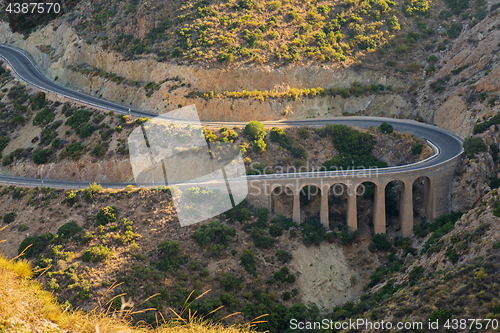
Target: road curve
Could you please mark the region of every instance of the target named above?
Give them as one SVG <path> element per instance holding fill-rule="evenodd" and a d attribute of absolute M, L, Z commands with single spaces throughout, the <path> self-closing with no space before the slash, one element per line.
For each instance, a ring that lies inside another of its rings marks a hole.
<path fill-rule="evenodd" d="M 381 169 L 377 169 L 378 175 L 430 168 L 454 158 L 462 153 L 462 146 L 463 140 L 452 132 L 436 126 L 410 120 L 376 117 L 338 117 L 334 118 L 325 118 L 294 120 L 270 121 L 262 122 L 267 126 L 323 126 L 327 124 L 342 124 L 364 128 L 379 126 L 383 121 L 392 125 L 396 131 L 401 132 L 411 133 L 418 137 L 424 138 L 437 148 L 436 154 L 427 160 L 408 165 Z M 29 55 L 23 51 L 7 45 L 0 45 L 0 57 L 7 61 L 18 76 L 28 84 L 32 85 L 42 90 L 48 91 L 80 102 L 94 107 L 112 111 L 123 114 L 129 114 L 134 117 L 154 117 L 158 115 L 133 109 L 76 91 L 59 85 L 42 75 Z M 81 182 L 58 180 L 38 179 L 9 176 L 0 176 L 0 183 L 21 186 L 44 186 L 48 187 L 80 189 L 86 187 L 89 182 Z M 337 172 L 333 171 L 328 173 L 308 172 L 297 174 L 252 176 L 248 178 L 271 179 L 296 178 L 326 176 L 335 176 Z M 102 187 L 113 188 L 122 188 L 128 185 L 152 185 L 150 184 L 120 183 L 101 183 Z M 234 126 L 247 124 L 242 122 L 203 122 L 204 125 Z M 356 172 L 366 172 L 364 171 L 352 171 Z M 242 181 L 235 179 L 231 181 Z"/>

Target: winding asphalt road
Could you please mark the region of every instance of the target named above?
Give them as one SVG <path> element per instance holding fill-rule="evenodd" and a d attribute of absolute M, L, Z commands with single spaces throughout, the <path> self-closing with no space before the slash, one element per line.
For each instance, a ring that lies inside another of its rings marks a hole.
<path fill-rule="evenodd" d="M 401 132 L 411 133 L 418 137 L 424 138 L 435 147 L 436 152 L 432 157 L 420 162 L 408 165 L 381 169 L 377 170 L 378 174 L 395 173 L 412 170 L 425 169 L 445 162 L 462 153 L 462 147 L 463 139 L 451 132 L 439 127 L 410 120 L 375 117 L 337 117 L 335 118 L 324 118 L 297 120 L 269 121 L 263 122 L 267 126 L 323 126 L 327 124 L 342 124 L 364 128 L 379 126 L 383 121 L 392 125 L 396 131 Z M 129 114 L 134 117 L 153 117 L 157 115 L 133 109 L 76 91 L 59 85 L 41 74 L 31 57 L 23 51 L 6 45 L 0 45 L 0 57 L 9 63 L 19 78 L 29 84 L 42 90 L 54 93 L 94 107 L 112 111 L 122 114 Z M 48 187 L 80 189 L 87 186 L 89 182 L 79 182 L 59 180 L 37 179 L 20 177 L 0 176 L 0 183 L 21 186 L 44 186 Z M 309 172 L 293 174 L 251 176 L 247 178 L 271 179 L 298 178 L 310 177 L 311 178 L 333 176 L 338 175 L 337 171 L 327 172 Z M 211 125 L 234 126 L 247 124 L 242 122 L 203 122 L 204 125 Z M 105 188 L 122 188 L 130 184 L 124 183 L 100 183 Z M 357 174 L 370 172 L 370 170 L 352 171 Z M 130 183 L 137 186 L 150 184 L 140 184 Z M 239 178 L 231 181 L 241 181 Z"/>

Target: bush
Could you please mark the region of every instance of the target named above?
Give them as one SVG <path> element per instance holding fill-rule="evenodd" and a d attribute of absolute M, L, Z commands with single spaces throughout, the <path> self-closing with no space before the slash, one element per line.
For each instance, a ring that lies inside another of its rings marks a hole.
<path fill-rule="evenodd" d="M 300 128 L 300 129 L 298 133 L 301 138 L 306 139 L 310 136 L 310 133 L 308 129 L 304 127 Z"/>
<path fill-rule="evenodd" d="M 250 136 L 253 140 L 257 141 L 265 138 L 266 134 L 266 131 L 264 126 L 261 122 L 257 121 L 250 121 L 246 126 L 245 125 L 244 134 Z"/>
<path fill-rule="evenodd" d="M 14 222 L 16 215 L 16 213 L 15 212 L 11 212 L 7 214 L 3 217 L 3 222 L 7 224 L 9 224 L 13 222 Z"/>
<path fill-rule="evenodd" d="M 285 131 L 281 128 L 275 127 L 273 127 L 270 132 L 270 140 L 277 143 L 282 147 L 286 149 L 290 149 L 290 147 L 289 138 Z"/>
<path fill-rule="evenodd" d="M 410 286 L 413 286 L 418 280 L 423 275 L 424 269 L 422 266 L 418 266 L 414 268 L 409 272 L 409 278 Z"/>
<path fill-rule="evenodd" d="M 482 138 L 478 137 L 468 137 L 463 141 L 463 146 L 465 154 L 469 156 L 469 158 L 473 158 L 476 153 L 487 151 L 487 147 Z"/>
<path fill-rule="evenodd" d="M 220 281 L 220 285 L 225 291 L 229 292 L 238 291 L 240 284 L 240 282 L 233 274 L 229 273 L 224 273 Z"/>
<path fill-rule="evenodd" d="M 451 23 L 450 27 L 447 31 L 448 36 L 453 39 L 459 36 L 459 35 L 462 30 L 463 26 L 461 23 L 457 22 L 452 22 L 454 23 Z"/>
<path fill-rule="evenodd" d="M 79 201 L 79 198 L 75 192 L 71 191 L 70 190 L 67 194 L 67 195 L 63 201 L 70 207 L 72 207 L 75 203 Z"/>
<path fill-rule="evenodd" d="M 240 265 L 246 270 L 251 273 L 255 274 L 256 270 L 255 261 L 255 253 L 253 249 L 249 248 L 243 250 L 243 254 L 240 257 Z"/>
<path fill-rule="evenodd" d="M 438 62 L 438 60 L 437 56 L 433 55 L 432 55 L 428 57 L 427 62 L 432 63 L 430 64 L 434 64 Z"/>
<path fill-rule="evenodd" d="M 39 254 L 43 252 L 54 236 L 50 233 L 38 236 L 30 236 L 24 239 L 21 243 L 18 249 L 18 254 L 22 254 L 22 251 L 26 249 L 25 253 L 26 257 L 31 257 Z M 28 248 L 26 248 L 30 245 L 33 245 Z"/>
<path fill-rule="evenodd" d="M 258 153 L 267 151 L 266 150 L 266 146 L 267 146 L 263 139 L 260 139 L 253 142 L 253 146 L 254 150 Z"/>
<path fill-rule="evenodd" d="M 70 153 L 78 152 L 82 151 L 83 148 L 80 142 L 76 142 L 70 145 L 70 146 L 66 148 L 66 151 Z"/>
<path fill-rule="evenodd" d="M 469 0 L 445 0 L 445 2 L 446 6 L 450 9 L 452 13 L 457 15 L 461 13 L 466 9 L 468 8 L 469 4 Z"/>
<path fill-rule="evenodd" d="M 85 199 L 89 201 L 93 201 L 96 194 L 98 194 L 103 189 L 101 185 L 96 183 L 91 183 L 93 184 L 89 184 L 89 186 L 84 189 L 84 195 Z"/>
<path fill-rule="evenodd" d="M 60 238 L 65 239 L 69 239 L 69 238 L 74 236 L 79 233 L 82 229 L 82 228 L 78 226 L 75 222 L 68 222 L 60 227 L 57 232 L 57 234 Z"/>
<path fill-rule="evenodd" d="M 283 267 L 282 269 L 277 272 L 275 272 L 273 276 L 276 281 L 284 282 L 289 274 L 289 270 L 287 267 Z"/>
<path fill-rule="evenodd" d="M 105 225 L 109 223 L 115 222 L 117 220 L 119 212 L 114 206 L 107 206 L 103 208 L 101 208 L 101 209 L 96 216 L 96 221 L 97 225 Z"/>
<path fill-rule="evenodd" d="M 75 111 L 66 121 L 65 124 L 70 126 L 77 131 L 79 127 L 86 123 L 90 120 L 92 113 L 92 112 L 82 109 Z"/>
<path fill-rule="evenodd" d="M 388 124 L 387 122 L 383 122 L 378 128 L 381 133 L 385 133 L 389 134 L 393 133 L 394 130 L 392 125 Z"/>
<path fill-rule="evenodd" d="M 0 135 L 0 155 L 4 148 L 8 145 L 10 141 L 10 137 L 2 135 Z"/>
<path fill-rule="evenodd" d="M 423 149 L 423 144 L 419 143 L 414 143 L 416 144 L 413 144 L 411 148 L 411 152 L 416 155 L 420 155 Z"/>
<path fill-rule="evenodd" d="M 172 272 L 177 269 L 182 265 L 188 263 L 189 259 L 189 255 L 179 255 L 181 242 L 176 241 L 163 241 L 157 246 L 158 252 L 158 261 L 151 262 L 160 270 L 168 272 Z"/>
<path fill-rule="evenodd" d="M 273 247 L 274 245 L 275 239 L 271 237 L 265 236 L 263 234 L 264 230 L 258 228 L 254 228 L 251 233 L 251 236 L 254 243 L 256 247 L 257 247 L 265 249 L 269 249 Z"/>
<path fill-rule="evenodd" d="M 85 251 L 85 252 L 82 256 L 82 261 L 85 262 L 103 262 L 109 258 L 113 255 L 113 251 L 110 249 L 102 245 L 95 245 L 89 249 Z"/>
<path fill-rule="evenodd" d="M 298 158 L 306 158 L 307 156 L 307 152 L 303 145 L 296 141 L 294 141 L 292 145 L 291 152 L 293 157 Z"/>
<path fill-rule="evenodd" d="M 486 121 L 475 125 L 473 129 L 473 134 L 478 134 L 482 133 L 486 130 L 492 125 L 495 125 L 500 123 L 500 113 L 492 117 Z"/>
<path fill-rule="evenodd" d="M 33 162 L 36 164 L 44 164 L 48 162 L 49 156 L 49 149 L 44 149 L 42 150 L 36 151 L 33 155 Z"/>
<path fill-rule="evenodd" d="M 180 250 L 180 245 L 182 244 L 178 241 L 163 241 L 158 244 L 157 248 L 162 255 L 169 256 L 173 256 L 177 255 Z"/>
<path fill-rule="evenodd" d="M 389 251 L 392 247 L 388 239 L 386 234 L 374 234 L 371 242 L 369 245 L 369 249 L 371 252 L 380 251 Z"/>
<path fill-rule="evenodd" d="M 46 104 L 46 96 L 44 92 L 40 92 L 40 91 L 35 94 L 35 97 L 32 98 L 32 102 L 35 104 L 36 108 L 43 108 Z"/>
<path fill-rule="evenodd" d="M 219 244 L 227 248 L 230 242 L 232 242 L 236 234 L 236 230 L 218 221 L 213 221 L 208 224 L 202 225 L 198 231 L 196 231 L 192 238 L 197 241 L 198 245 L 204 247 L 210 244 Z"/>
<path fill-rule="evenodd" d="M 284 263 L 286 263 L 292 259 L 292 255 L 286 251 L 279 249 L 281 250 L 277 250 L 277 251 L 275 254 L 278 259 L 279 260 Z"/>
<path fill-rule="evenodd" d="M 251 213 L 249 209 L 247 208 L 248 206 L 248 202 L 246 199 L 225 213 L 226 218 L 229 218 L 231 222 L 239 221 L 242 222 L 248 221 L 251 217 Z"/>
<path fill-rule="evenodd" d="M 313 243 L 315 244 L 319 244 L 325 239 L 326 235 L 326 231 L 320 221 L 318 217 L 315 216 L 306 218 L 304 222 L 300 225 L 301 233 L 304 237 L 303 241 L 305 244 L 309 244 Z"/>
<path fill-rule="evenodd" d="M 40 111 L 37 114 L 33 120 L 33 125 L 46 125 L 52 121 L 55 117 L 55 115 L 54 111 L 47 108 L 45 108 Z"/>
<path fill-rule="evenodd" d="M 348 155 L 359 156 L 366 155 L 370 155 L 374 147 L 374 141 L 370 133 L 363 133 L 355 130 L 345 125 L 331 125 L 328 130 L 334 138 L 333 143 L 335 147 L 341 154 Z"/>

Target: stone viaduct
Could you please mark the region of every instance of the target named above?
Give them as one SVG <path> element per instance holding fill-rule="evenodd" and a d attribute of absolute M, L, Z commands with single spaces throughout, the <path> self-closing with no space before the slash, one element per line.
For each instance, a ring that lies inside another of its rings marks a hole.
<path fill-rule="evenodd" d="M 389 182 L 398 180 L 402 182 L 403 186 L 400 204 L 400 214 L 402 234 L 404 237 L 412 235 L 414 218 L 413 205 L 413 182 L 423 176 L 425 186 L 424 203 L 424 210 L 428 218 L 433 219 L 440 215 L 449 213 L 450 195 L 450 189 L 456 166 L 462 155 L 458 155 L 450 160 L 431 166 L 419 169 L 417 165 L 410 170 L 400 171 L 396 168 L 359 170 L 340 172 L 324 172 L 287 175 L 288 174 L 277 174 L 255 179 L 249 178 L 249 201 L 260 206 L 267 206 L 272 213 L 274 210 L 273 193 L 276 188 L 286 189 L 287 193 L 293 196 L 293 221 L 300 222 L 300 192 L 305 186 L 314 185 L 320 189 L 321 197 L 320 220 L 324 227 L 328 230 L 329 226 L 329 217 L 328 200 L 329 192 L 335 184 L 342 184 L 347 186 L 347 224 L 351 230 L 358 230 L 357 207 L 357 189 L 363 182 L 372 182 L 375 186 L 373 222 L 375 233 L 386 233 L 385 188 Z"/>

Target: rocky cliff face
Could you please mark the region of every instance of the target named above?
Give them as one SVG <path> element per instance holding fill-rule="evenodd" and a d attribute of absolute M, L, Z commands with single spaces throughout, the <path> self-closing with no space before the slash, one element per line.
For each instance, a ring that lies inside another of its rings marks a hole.
<path fill-rule="evenodd" d="M 466 27 L 462 33 L 455 41 L 450 51 L 437 54 L 439 60 L 436 73 L 426 81 L 425 86 L 421 89 L 418 99 L 418 111 L 425 119 L 445 128 L 449 129 L 464 137 L 471 135 L 473 127 L 477 120 L 494 115 L 500 111 L 500 105 L 497 99 L 500 94 L 500 69 L 498 65 L 500 60 L 500 15 L 495 15 L 480 22 L 472 28 Z"/>
<path fill-rule="evenodd" d="M 491 178 L 500 176 L 500 172 L 499 165 L 497 160 L 498 154 L 493 147 L 499 147 L 500 141 L 500 135 L 498 131 L 498 125 L 493 125 L 486 131 L 478 135 L 488 147 L 487 151 L 478 153 L 473 156 L 465 156 L 461 163 L 457 169 L 457 175 L 453 182 L 451 192 L 451 211 L 465 211 L 477 206 L 484 199 L 483 197 L 494 188 L 490 188 Z"/>
<path fill-rule="evenodd" d="M 372 115 L 398 115 L 409 116 L 412 112 L 412 106 L 403 95 L 396 93 L 373 95 L 343 99 L 339 96 L 333 97 L 329 96 L 299 99 L 295 101 L 272 99 L 268 100 L 217 98 L 209 100 L 186 97 L 190 91 L 215 92 L 253 90 L 266 91 L 281 91 L 296 88 L 300 89 L 311 88 L 349 87 L 351 83 L 357 81 L 363 84 L 382 84 L 398 91 L 404 91 L 409 83 L 401 78 L 382 72 L 370 70 L 355 70 L 335 65 L 327 66 L 323 65 L 291 66 L 276 68 L 268 66 L 215 68 L 159 62 L 152 58 L 129 61 L 123 61 L 118 54 L 103 50 L 95 45 L 89 45 L 79 38 L 68 24 L 63 21 L 56 29 L 51 25 L 35 32 L 25 40 L 21 35 L 13 33 L 5 22 L 0 22 L 0 42 L 16 46 L 29 52 L 37 63 L 47 75 L 59 83 L 95 96 L 100 96 L 111 101 L 156 113 L 161 113 L 175 109 L 180 105 L 196 104 L 203 120 L 273 120 L 285 116 L 293 118 L 302 118 L 314 116 L 334 116 L 357 113 Z M 184 87 L 173 86 L 172 82 L 165 82 L 150 97 L 146 97 L 146 90 L 139 85 L 117 83 L 101 77 L 83 74 L 68 68 L 78 65 L 85 65 L 121 76 L 128 81 L 160 83 L 167 78 L 180 77 Z"/>

